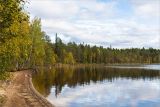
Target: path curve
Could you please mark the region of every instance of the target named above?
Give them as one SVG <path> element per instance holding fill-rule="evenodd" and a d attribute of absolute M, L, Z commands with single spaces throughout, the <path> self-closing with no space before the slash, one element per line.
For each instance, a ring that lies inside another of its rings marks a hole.
<path fill-rule="evenodd" d="M 31 75 L 31 71 L 27 70 L 23 71 L 21 71 L 13 73 L 13 78 L 10 84 L 6 89 L 6 91 L 5 95 L 7 96 L 7 100 L 4 106 L 5 107 L 54 107 L 51 103 L 46 100 L 42 95 L 37 92 L 33 86 L 32 81 Z"/>

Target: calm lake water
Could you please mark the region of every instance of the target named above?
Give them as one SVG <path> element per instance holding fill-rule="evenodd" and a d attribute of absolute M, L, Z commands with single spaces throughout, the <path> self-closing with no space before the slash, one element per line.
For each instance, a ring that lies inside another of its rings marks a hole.
<path fill-rule="evenodd" d="M 85 67 L 69 67 L 57 68 L 49 70 L 40 69 L 40 72 L 33 74 L 33 83 L 36 89 L 43 95 L 52 103 L 57 107 L 160 107 L 160 65 L 142 65 L 130 66 L 103 66 L 95 67 L 91 66 Z"/>

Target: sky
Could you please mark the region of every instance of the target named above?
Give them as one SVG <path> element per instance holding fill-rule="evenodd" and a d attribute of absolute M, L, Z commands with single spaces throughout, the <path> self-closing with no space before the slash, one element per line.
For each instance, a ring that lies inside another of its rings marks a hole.
<path fill-rule="evenodd" d="M 144 47 L 147 48 L 151 47 L 156 48 L 160 48 L 160 0 L 29 0 L 29 2 L 26 6 L 26 10 L 29 12 L 31 21 L 35 17 L 41 18 L 42 24 L 42 28 L 50 37 L 54 43 L 55 37 L 55 33 L 58 33 L 58 35 L 65 43 L 72 42 L 89 44 L 93 46 L 94 45 L 108 47 L 112 45 L 113 48 L 140 48 Z"/>

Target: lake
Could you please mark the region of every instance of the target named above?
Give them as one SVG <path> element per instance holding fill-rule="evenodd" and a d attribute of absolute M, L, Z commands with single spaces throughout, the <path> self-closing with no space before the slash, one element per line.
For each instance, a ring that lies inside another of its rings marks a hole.
<path fill-rule="evenodd" d="M 119 65 L 113 66 L 95 66 L 63 67 L 56 68 L 48 70 L 41 68 L 39 72 L 33 74 L 33 83 L 38 92 L 39 92 L 48 100 L 57 107 L 160 107 L 160 65 L 136 65 L 132 66 L 128 65 L 123 66 Z"/>

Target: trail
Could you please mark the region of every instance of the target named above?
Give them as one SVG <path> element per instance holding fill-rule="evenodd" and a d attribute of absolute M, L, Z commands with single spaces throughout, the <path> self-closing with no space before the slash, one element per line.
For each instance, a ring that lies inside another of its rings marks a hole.
<path fill-rule="evenodd" d="M 14 76 L 11 83 L 10 84 L 6 89 L 6 91 L 5 95 L 7 96 L 7 100 L 5 104 L 4 103 L 4 107 L 52 107 L 54 106 L 50 103 L 41 95 L 34 89 L 31 79 L 32 79 L 31 76 L 31 72 L 27 70 L 23 71 L 21 71 L 13 73 L 13 77 Z"/>

